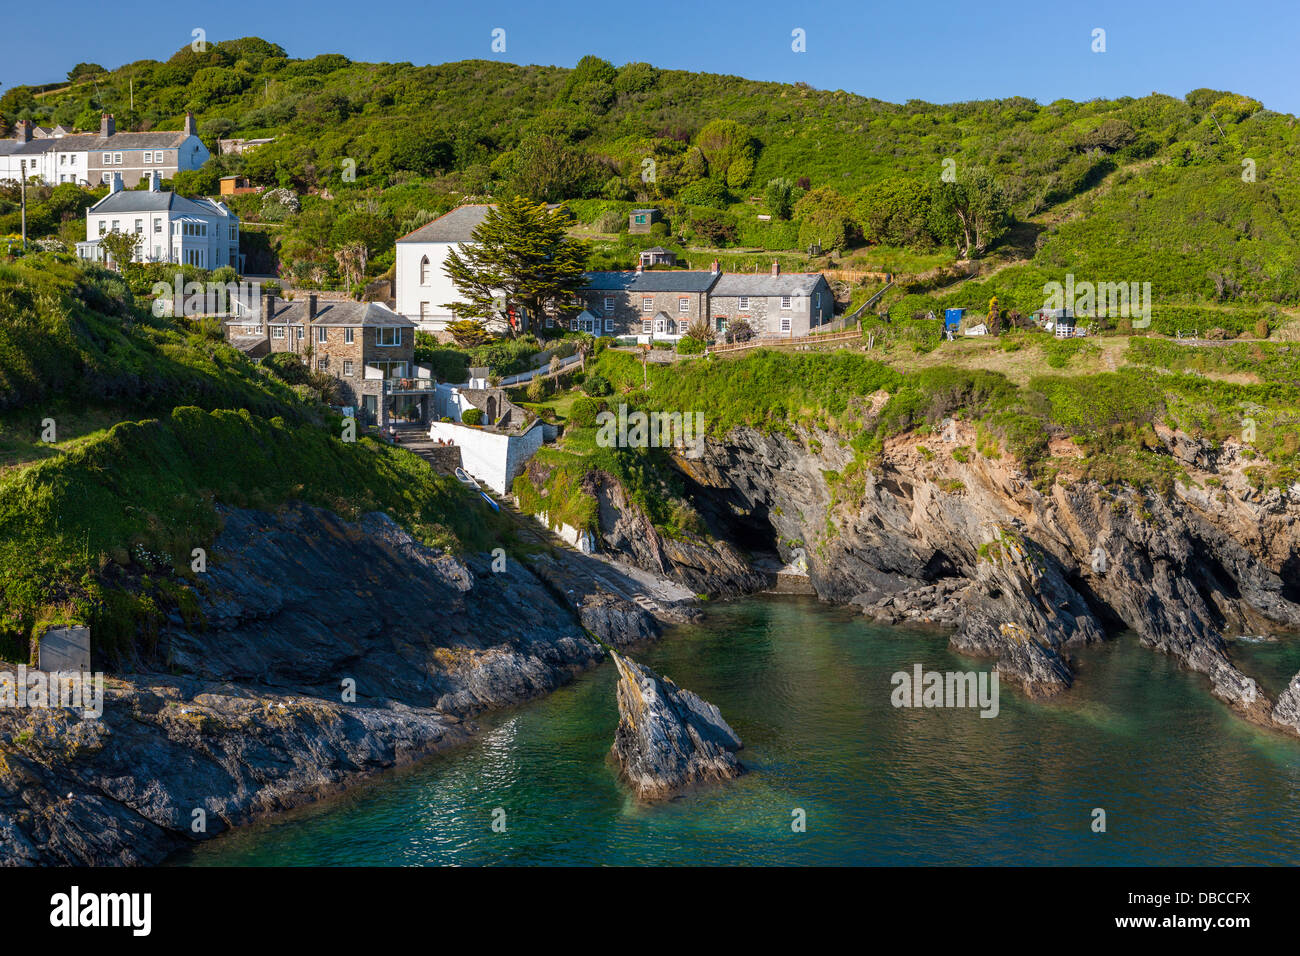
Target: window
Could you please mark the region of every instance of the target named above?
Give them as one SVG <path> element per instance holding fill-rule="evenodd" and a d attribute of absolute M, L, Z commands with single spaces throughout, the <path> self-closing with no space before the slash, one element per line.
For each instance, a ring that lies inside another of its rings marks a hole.
<path fill-rule="evenodd" d="M 420 262 L 420 285 L 425 286 L 429 285 L 430 273 L 430 259 L 425 255 Z"/>
<path fill-rule="evenodd" d="M 100 236 L 105 236 L 107 229 L 107 225 L 105 221 L 101 220 L 99 223 L 99 227 L 98 231 Z"/>
<path fill-rule="evenodd" d="M 604 330 L 607 332 L 614 332 L 614 321 L 610 318 L 606 318 L 604 321 Z"/>
<path fill-rule="evenodd" d="M 570 331 L 577 331 L 578 324 L 576 318 L 570 319 Z"/>
<path fill-rule="evenodd" d="M 328 367 L 328 356 L 321 358 L 317 360 L 317 371 L 325 371 Z"/>
<path fill-rule="evenodd" d="M 143 234 L 143 219 L 135 219 L 135 230 L 136 234 Z"/>
<path fill-rule="evenodd" d="M 679 334 L 684 335 L 687 333 L 689 326 L 689 321 L 684 319 L 683 320 L 679 320 L 678 325 Z"/>
<path fill-rule="evenodd" d="M 111 231 L 115 233 L 120 232 L 120 221 L 115 219 L 111 223 Z"/>
<path fill-rule="evenodd" d="M 653 297 L 642 297 L 642 310 L 643 314 L 649 314 L 653 312 Z"/>
<path fill-rule="evenodd" d="M 780 328 L 781 332 L 791 332 L 791 319 L 787 317 L 783 317 L 780 321 Z"/>
<path fill-rule="evenodd" d="M 113 155 L 113 163 L 118 165 L 122 164 L 123 160 L 123 154 L 120 152 L 115 152 Z"/>
<path fill-rule="evenodd" d="M 604 299 L 604 311 L 607 313 L 612 313 L 615 308 L 614 296 L 606 296 Z"/>
<path fill-rule="evenodd" d="M 144 151 L 143 156 L 142 162 L 147 164 L 153 162 L 153 155 L 152 151 Z"/>
<path fill-rule="evenodd" d="M 426 301 L 422 301 L 419 305 L 419 314 L 421 321 L 426 320 L 429 314 L 430 303 Z"/>
<path fill-rule="evenodd" d="M 304 335 L 304 329 L 298 326 L 295 330 L 295 338 L 300 341 L 301 341 Z"/>
<path fill-rule="evenodd" d="M 343 362 L 343 376 L 348 377 L 353 376 L 353 361 L 344 359 Z"/>
<path fill-rule="evenodd" d="M 653 330 L 653 325 L 652 321 L 648 320 L 644 320 L 642 323 L 642 334 L 651 334 Z"/>
<path fill-rule="evenodd" d="M 376 344 L 380 346 L 400 346 L 402 343 L 402 328 L 380 328 L 376 330 Z"/>
<path fill-rule="evenodd" d="M 821 293 L 819 292 L 815 294 L 815 307 L 820 311 L 820 305 Z"/>
<path fill-rule="evenodd" d="M 317 339 L 318 343 L 326 343 L 328 340 L 328 329 L 322 325 L 317 328 Z"/>
<path fill-rule="evenodd" d="M 110 180 L 110 174 L 104 171 L 101 175 L 101 184 L 108 184 Z"/>
<path fill-rule="evenodd" d="M 260 334 L 261 330 L 261 325 L 246 325 L 242 328 L 245 334 Z"/>
<path fill-rule="evenodd" d="M 354 329 L 349 327 L 344 330 L 345 338 L 345 344 L 352 344 L 354 341 Z"/>
<path fill-rule="evenodd" d="M 743 311 L 748 311 L 750 307 L 749 296 L 738 296 L 738 308 Z"/>
<path fill-rule="evenodd" d="M 679 314 L 685 314 L 689 312 L 690 304 L 689 298 L 685 297 L 680 297 L 678 300 L 678 308 Z"/>
<path fill-rule="evenodd" d="M 554 317 L 547 315 L 545 325 L 548 328 L 553 328 L 555 323 L 554 322 Z"/>
<path fill-rule="evenodd" d="M 725 332 L 728 327 L 728 321 L 726 316 L 715 316 L 716 330 L 719 332 Z"/>
<path fill-rule="evenodd" d="M 647 219 L 646 214 L 637 214 L 635 217 L 635 222 L 638 224 L 645 224 Z"/>
<path fill-rule="evenodd" d="M 160 234 L 162 230 L 162 223 L 161 219 L 154 219 L 154 228 L 153 230 L 155 234 Z"/>
<path fill-rule="evenodd" d="M 105 152 L 102 157 L 102 165 L 111 165 L 113 161 L 111 153 Z"/>
<path fill-rule="evenodd" d="M 781 297 L 781 304 L 780 306 L 782 310 L 791 310 L 792 298 L 793 297 L 786 295 Z"/>
<path fill-rule="evenodd" d="M 282 326 L 274 326 L 271 330 L 271 337 L 274 339 L 285 339 L 285 328 Z"/>
<path fill-rule="evenodd" d="M 66 165 L 67 159 L 67 154 L 60 154 L 60 165 Z"/>
<path fill-rule="evenodd" d="M 666 332 L 664 319 L 660 318 L 655 320 L 655 331 L 659 333 Z"/>

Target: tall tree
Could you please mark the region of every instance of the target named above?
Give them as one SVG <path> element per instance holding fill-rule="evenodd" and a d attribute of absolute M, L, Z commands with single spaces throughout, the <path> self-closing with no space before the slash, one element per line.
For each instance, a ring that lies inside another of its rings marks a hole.
<path fill-rule="evenodd" d="M 470 241 L 450 250 L 443 268 L 464 300 L 446 305 L 458 318 L 472 320 L 485 318 L 504 308 L 507 313 L 522 306 L 533 320 L 558 313 L 585 284 L 584 268 L 587 251 L 586 244 L 567 235 L 567 214 L 517 195 L 492 207 L 472 233 Z"/>
<path fill-rule="evenodd" d="M 960 258 L 982 255 L 992 243 L 1005 232 L 1008 224 L 1008 209 L 1005 197 L 997 182 L 983 169 L 976 167 L 969 170 L 954 182 L 941 182 L 936 184 L 932 197 L 931 207 L 932 227 L 937 235 L 956 241 Z"/>

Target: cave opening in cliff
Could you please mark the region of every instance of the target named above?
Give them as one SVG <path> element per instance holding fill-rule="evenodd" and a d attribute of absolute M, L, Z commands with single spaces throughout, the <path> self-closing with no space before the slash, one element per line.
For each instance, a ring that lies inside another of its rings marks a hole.
<path fill-rule="evenodd" d="M 729 489 L 725 490 L 710 489 L 687 479 L 687 498 L 705 522 L 711 534 L 726 541 L 755 558 L 778 559 L 780 551 L 777 532 L 772 523 L 770 510 L 766 504 L 750 505 Z"/>

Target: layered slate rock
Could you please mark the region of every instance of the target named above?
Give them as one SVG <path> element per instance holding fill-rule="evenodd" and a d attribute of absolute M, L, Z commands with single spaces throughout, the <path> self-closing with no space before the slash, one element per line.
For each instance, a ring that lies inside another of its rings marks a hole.
<path fill-rule="evenodd" d="M 612 753 L 639 799 L 650 801 L 667 799 L 694 785 L 733 779 L 745 772 L 735 753 L 744 746 L 736 733 L 723 719 L 717 707 L 644 666 L 611 651 L 618 672 L 617 699 L 620 716 Z"/>

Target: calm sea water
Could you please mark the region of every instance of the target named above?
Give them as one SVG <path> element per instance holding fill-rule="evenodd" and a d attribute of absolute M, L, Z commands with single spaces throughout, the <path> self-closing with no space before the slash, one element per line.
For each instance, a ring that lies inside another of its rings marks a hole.
<path fill-rule="evenodd" d="M 942 634 L 872 625 L 850 611 L 803 599 L 762 597 L 713 606 L 702 625 L 681 628 L 634 656 L 716 704 L 745 742 L 746 777 L 647 808 L 630 799 L 607 758 L 617 720 L 613 667 L 605 664 L 547 698 L 493 718 L 477 741 L 323 803 L 217 838 L 173 860 L 188 865 L 682 864 L 1300 864 L 1300 742 L 1246 725 L 1210 696 L 1205 681 L 1139 645 L 1131 635 L 1083 654 L 1076 688 L 1051 703 L 1031 702 L 1003 687 L 1000 716 L 982 719 L 976 710 L 896 709 L 890 705 L 891 674 L 920 662 L 929 670 L 988 670 L 989 664 L 952 655 Z M 1279 644 L 1239 646 L 1241 657 L 1273 693 L 1300 667 L 1299 639 Z M 1092 809 L 1106 809 L 1107 833 L 1091 832 Z M 794 809 L 806 813 L 806 833 L 791 832 Z M 505 833 L 491 829 L 494 808 L 505 810 Z"/>

